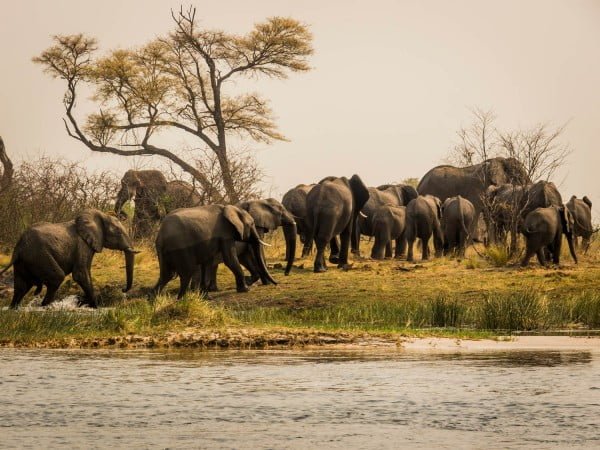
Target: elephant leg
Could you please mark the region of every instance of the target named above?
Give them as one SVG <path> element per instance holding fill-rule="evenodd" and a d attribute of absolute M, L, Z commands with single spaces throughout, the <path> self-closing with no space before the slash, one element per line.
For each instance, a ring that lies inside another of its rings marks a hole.
<path fill-rule="evenodd" d="M 233 241 L 222 244 L 222 250 L 223 262 L 232 272 L 235 276 L 237 292 L 248 292 L 249 289 L 246 283 L 244 275 L 243 270 L 240 264 L 237 256 L 237 252 L 235 247 L 235 243 Z"/>
<path fill-rule="evenodd" d="M 316 249 L 316 254 L 314 262 L 314 273 L 321 273 L 327 271 L 327 267 L 325 263 L 325 249 L 327 242 L 323 240 L 319 239 L 315 239 Z"/>
<path fill-rule="evenodd" d="M 351 236 L 350 235 L 351 231 L 351 227 L 347 227 L 340 235 L 341 241 L 339 257 L 338 268 L 342 268 L 348 265 L 348 256 Z"/>
<path fill-rule="evenodd" d="M 409 239 L 407 243 L 408 244 L 407 259 L 408 262 L 414 262 L 414 257 L 413 253 L 414 241 Z"/>
<path fill-rule="evenodd" d="M 252 252 L 248 250 L 239 255 L 239 260 L 243 267 L 244 267 L 252 274 L 248 277 L 246 277 L 246 283 L 250 286 L 260 279 L 260 275 L 257 269 L 257 265 L 256 261 Z M 270 284 L 267 282 L 263 282 L 263 284 Z"/>
<path fill-rule="evenodd" d="M 392 258 L 393 254 L 392 251 L 392 247 L 391 242 L 389 242 L 386 244 L 385 251 L 385 258 Z"/>
<path fill-rule="evenodd" d="M 52 282 L 46 283 L 47 288 L 46 293 L 42 302 L 42 306 L 47 306 L 53 302 L 54 300 L 55 295 L 58 289 L 62 283 L 62 279 L 60 282 Z"/>
<path fill-rule="evenodd" d="M 312 238 L 310 239 L 306 238 L 308 239 L 305 239 L 303 248 L 302 253 L 302 258 L 308 257 L 311 254 L 312 250 L 313 242 Z"/>
<path fill-rule="evenodd" d="M 191 281 L 192 277 L 192 273 L 187 272 L 179 274 L 180 282 L 180 286 L 177 297 L 178 300 L 182 299 L 185 295 L 187 291 Z"/>
<path fill-rule="evenodd" d="M 428 260 L 429 258 L 429 237 L 427 237 L 421 239 L 422 251 L 422 259 L 424 260 Z"/>
<path fill-rule="evenodd" d="M 329 243 L 330 247 L 330 253 L 329 262 L 333 264 L 337 264 L 339 263 L 340 253 L 340 247 L 336 236 L 334 236 L 330 241 Z"/>
<path fill-rule="evenodd" d="M 97 308 L 98 306 L 95 296 L 90 274 L 88 270 L 79 268 L 76 268 L 73 272 L 73 278 L 76 283 L 81 287 L 84 292 L 85 299 L 84 303 L 86 303 L 93 308 Z"/>
<path fill-rule="evenodd" d="M 559 233 L 557 238 L 554 243 L 553 248 L 552 255 L 552 259 L 554 264 L 559 265 L 560 261 L 560 257 L 562 245 L 562 235 L 563 234 Z"/>
<path fill-rule="evenodd" d="M 405 254 L 406 248 L 406 240 L 402 237 L 395 240 L 395 258 L 399 259 Z"/>
<path fill-rule="evenodd" d="M 205 269 L 204 282 L 207 288 L 208 292 L 215 292 L 219 291 L 217 280 L 218 264 L 214 265 L 206 265 Z"/>
<path fill-rule="evenodd" d="M 537 250 L 536 254 L 539 264 L 544 267 L 546 266 L 546 258 L 544 253 L 545 253 L 543 249 L 538 249 L 540 250 Z"/>
<path fill-rule="evenodd" d="M 175 276 L 175 272 L 170 269 L 166 267 L 166 264 L 160 264 L 160 271 L 159 278 L 156 284 L 153 289 L 154 296 L 160 294 L 169 281 Z"/>
<path fill-rule="evenodd" d="M 21 275 L 15 272 L 14 277 L 14 286 L 13 297 L 10 306 L 11 309 L 16 309 L 19 305 L 23 298 L 29 291 L 33 287 L 34 283 Z"/>
<path fill-rule="evenodd" d="M 204 267 L 203 265 L 198 265 L 195 269 L 192 276 L 190 287 L 191 290 L 202 292 L 203 285 Z"/>

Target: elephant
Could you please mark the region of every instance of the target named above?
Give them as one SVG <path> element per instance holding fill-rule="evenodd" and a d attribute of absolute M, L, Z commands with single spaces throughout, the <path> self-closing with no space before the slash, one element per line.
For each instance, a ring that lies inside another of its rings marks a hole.
<path fill-rule="evenodd" d="M 459 257 L 464 257 L 467 246 L 473 234 L 475 225 L 475 209 L 472 202 L 460 196 L 450 197 L 443 202 L 441 207 L 442 221 L 442 229 L 444 241 L 444 253 L 448 254 L 452 252 L 457 253 Z"/>
<path fill-rule="evenodd" d="M 425 174 L 417 186 L 418 193 L 422 195 L 430 194 L 438 197 L 441 201 L 458 195 L 470 201 L 475 207 L 476 221 L 484 210 L 483 200 L 486 189 L 491 185 L 511 184 L 522 185 L 532 183 L 522 163 L 514 158 L 497 157 L 488 159 L 481 163 L 465 167 L 456 167 L 449 165 L 437 166 Z M 474 240 L 479 240 L 479 236 L 474 236 Z"/>
<path fill-rule="evenodd" d="M 406 227 L 405 234 L 408 246 L 407 261 L 414 262 L 413 251 L 414 241 L 419 237 L 422 242 L 422 259 L 425 260 L 429 259 L 429 240 L 433 234 L 435 257 L 441 257 L 443 249 L 443 237 L 441 227 L 441 202 L 437 197 L 430 195 L 419 195 L 417 198 L 410 201 L 406 208 Z"/>
<path fill-rule="evenodd" d="M 391 245 L 391 241 L 395 239 L 395 257 L 400 258 L 404 253 L 406 245 L 405 233 L 406 223 L 406 206 L 384 205 L 378 208 L 372 215 L 372 221 L 373 233 L 375 240 L 371 254 L 371 259 L 381 259 L 392 256 Z"/>
<path fill-rule="evenodd" d="M 308 242 L 314 240 L 317 250 L 314 262 L 314 272 L 318 273 L 327 271 L 324 255 L 325 247 L 329 242 L 332 249 L 329 260 L 333 263 L 337 262 L 340 268 L 347 266 L 348 262 L 348 253 L 353 226 L 360 211 L 369 198 L 369 191 L 359 176 L 355 174 L 351 178 L 330 176 L 323 179 L 307 194 L 307 206 Z M 339 254 L 336 254 L 333 246 L 337 235 L 340 235 L 340 243 Z"/>
<path fill-rule="evenodd" d="M 127 218 L 122 208 L 126 202 L 135 198 L 135 209 L 133 221 L 134 236 L 147 236 L 152 230 L 153 225 L 161 220 L 165 214 L 178 208 L 196 206 L 202 199 L 191 184 L 178 180 L 168 182 L 163 173 L 157 170 L 128 170 L 121 179 L 121 188 L 117 195 L 114 211 L 121 218 Z"/>
<path fill-rule="evenodd" d="M 84 290 L 85 298 L 82 302 L 94 308 L 98 306 L 95 296 L 90 272 L 93 256 L 105 248 L 123 251 L 125 255 L 126 267 L 126 285 L 123 292 L 130 290 L 133 280 L 134 254 L 139 252 L 134 250 L 128 233 L 118 219 L 94 209 L 83 210 L 74 220 L 61 223 L 38 223 L 25 230 L 16 245 L 10 263 L 0 274 L 6 271 L 10 266 L 14 266 L 14 293 L 10 308 L 16 308 L 33 285 L 37 286 L 36 295 L 40 292 L 44 284 L 47 289 L 41 306 L 47 306 L 52 302 L 58 289 L 67 275 L 72 273 L 73 279 Z"/>
<path fill-rule="evenodd" d="M 302 256 L 304 258 L 310 254 L 312 246 L 312 242 L 307 241 L 308 226 L 307 223 L 307 210 L 306 201 L 308 193 L 316 184 L 299 184 L 284 194 L 281 203 L 294 217 L 297 225 L 297 232 L 303 245 Z"/>
<path fill-rule="evenodd" d="M 251 215 L 237 206 L 213 204 L 205 206 L 178 209 L 166 215 L 159 228 L 155 243 L 159 262 L 160 276 L 154 288 L 154 294 L 160 293 L 166 284 L 177 274 L 180 279 L 179 300 L 183 297 L 187 291 L 192 278 L 200 269 L 200 290 L 207 293 L 208 289 L 205 282 L 208 278 L 206 273 L 208 268 L 217 265 L 220 257 L 235 275 L 237 292 L 245 292 L 249 291 L 237 255 L 236 240 L 248 243 L 256 263 L 257 270 L 263 283 L 277 284 L 268 272 L 261 247 L 261 240 Z"/>
<path fill-rule="evenodd" d="M 566 205 L 574 218 L 573 239 L 576 247 L 578 237 L 582 236 L 582 247 L 585 255 L 589 249 L 591 237 L 594 232 L 592 224 L 592 219 L 591 215 L 592 203 L 590 199 L 586 196 L 579 200 L 574 194 Z"/>
<path fill-rule="evenodd" d="M 258 234 L 262 238 L 264 233 L 271 232 L 282 226 L 284 236 L 286 243 L 286 265 L 284 273 L 287 276 L 290 272 L 295 259 L 297 226 L 294 218 L 280 202 L 273 198 L 254 200 L 239 203 L 237 206 L 250 214 L 254 221 Z M 250 285 L 260 279 L 260 272 L 254 254 L 246 242 L 237 242 L 236 247 L 238 258 L 242 265 L 248 269 L 251 275 L 246 281 Z M 213 266 L 207 274 L 208 279 L 206 282 L 209 291 L 218 291 L 216 278 L 217 270 L 217 266 Z M 200 287 L 199 276 L 202 275 L 197 273 L 192 280 L 192 286 L 196 289 Z"/>
<path fill-rule="evenodd" d="M 504 184 L 497 186 L 490 186 L 486 191 L 485 199 L 489 213 L 488 224 L 493 242 L 504 242 L 507 233 L 512 230 L 511 224 L 516 225 L 516 232 L 520 228 L 522 220 L 532 211 L 540 207 L 559 206 L 563 204 L 561 195 L 554 183 L 546 181 L 539 181 L 533 184 L 523 185 Z"/>
<path fill-rule="evenodd" d="M 567 240 L 572 258 L 577 264 L 577 258 L 573 242 L 574 219 L 568 208 L 563 205 L 538 208 L 531 212 L 525 217 L 522 232 L 526 240 L 526 253 L 520 265 L 527 266 L 531 257 L 536 254 L 539 262 L 542 266 L 546 266 L 546 252 L 552 256 L 553 263 L 558 265 L 560 261 L 560 257 L 562 241 L 562 235 L 564 234 Z"/>
<path fill-rule="evenodd" d="M 388 184 L 377 187 L 369 187 L 369 199 L 361 210 L 361 214 L 357 217 L 357 221 L 352 235 L 351 246 L 353 253 L 360 255 L 360 238 L 361 234 L 368 236 L 374 236 L 373 217 L 374 213 L 382 206 L 387 204 L 398 206 L 405 206 L 412 200 L 419 195 L 413 186 L 401 184 Z"/>

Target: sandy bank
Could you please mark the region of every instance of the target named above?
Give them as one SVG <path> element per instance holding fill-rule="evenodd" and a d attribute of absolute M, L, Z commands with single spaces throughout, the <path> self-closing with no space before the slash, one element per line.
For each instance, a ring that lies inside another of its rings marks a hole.
<path fill-rule="evenodd" d="M 180 332 L 171 332 L 160 335 L 147 336 L 134 334 L 118 336 L 91 338 L 60 338 L 35 341 L 8 341 L 0 342 L 0 347 L 23 348 L 146 348 L 151 349 L 172 348 L 223 349 L 279 349 L 283 348 L 308 349 L 369 349 L 416 352 L 471 352 L 529 350 L 551 350 L 564 351 L 577 350 L 600 351 L 600 337 L 537 336 L 501 337 L 497 339 L 484 339 L 478 340 L 434 337 L 416 338 L 393 334 L 375 335 L 364 333 L 326 332 L 310 330 L 297 330 L 283 329 L 279 330 L 243 329 L 234 329 L 208 330 L 191 329 Z"/>

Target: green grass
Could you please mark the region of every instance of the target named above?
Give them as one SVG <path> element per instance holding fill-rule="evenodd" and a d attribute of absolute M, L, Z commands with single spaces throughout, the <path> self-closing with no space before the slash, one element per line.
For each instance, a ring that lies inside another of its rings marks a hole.
<path fill-rule="evenodd" d="M 587 255 L 580 258 L 580 264 L 576 266 L 567 257 L 560 268 L 542 268 L 534 262 L 526 269 L 498 264 L 504 257 L 489 258 L 489 250 L 481 257 L 471 249 L 464 260 L 442 258 L 414 264 L 396 260 L 376 261 L 354 257 L 352 269 L 345 271 L 331 266 L 325 274 L 313 274 L 311 259 L 298 260 L 290 276 L 284 276 L 282 267 L 270 269 L 279 285 L 253 286 L 249 294 L 236 294 L 233 275 L 222 266 L 219 271 L 220 292 L 211 293 L 209 300 L 193 294 L 179 302 L 174 300 L 179 281 L 169 283 L 165 296 L 148 301 L 148 290 L 156 281 L 158 266 L 153 250 L 148 246 L 136 259 L 134 290 L 125 297 L 120 290 L 124 282 L 124 262 L 121 253 L 106 251 L 95 258 L 92 272 L 100 304 L 112 307 L 93 311 L 0 311 L 0 342 L 37 342 L 54 339 L 122 336 L 129 334 L 152 336 L 185 330 L 252 329 L 266 331 L 280 328 L 300 332 L 304 330 L 323 330 L 329 332 L 466 337 L 487 337 L 513 331 L 600 328 L 600 258 L 597 242 Z M 285 250 L 278 236 L 270 238 L 273 245 L 267 250 L 270 264 L 282 262 Z M 80 293 L 78 286 L 68 278 L 57 296 Z M 8 305 L 9 299 L 0 283 L 0 306 Z M 369 255 L 368 244 L 362 251 Z"/>

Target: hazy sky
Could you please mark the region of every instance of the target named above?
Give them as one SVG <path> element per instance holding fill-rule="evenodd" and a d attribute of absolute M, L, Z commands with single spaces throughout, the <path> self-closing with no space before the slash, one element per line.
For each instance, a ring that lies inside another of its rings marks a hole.
<path fill-rule="evenodd" d="M 559 125 L 569 121 L 564 140 L 574 149 L 567 164 L 556 177 L 565 201 L 573 194 L 591 196 L 599 219 L 600 198 L 600 0 L 407 1 L 242 0 L 193 2 L 205 26 L 240 33 L 248 32 L 254 23 L 272 15 L 291 16 L 308 24 L 314 35 L 313 71 L 283 81 L 269 80 L 258 84 L 257 89 L 271 100 L 282 132 L 292 141 L 255 146 L 274 193 L 281 193 L 300 182 L 314 182 L 324 176 L 359 174 L 369 186 L 423 175 L 429 168 L 441 163 L 455 142 L 455 131 L 470 120 L 469 107 L 493 108 L 498 116 L 497 126 L 502 129 L 527 127 L 543 121 Z M 83 161 L 89 168 L 110 168 L 120 173 L 142 162 L 148 169 L 156 164 L 119 156 L 96 155 L 66 136 L 61 119 L 64 84 L 47 76 L 30 60 L 51 44 L 50 35 L 83 32 L 98 38 L 102 50 L 141 44 L 171 29 L 170 8 L 179 8 L 180 1 L 152 0 L 109 0 L 95 1 L 53 0 L 2 2 L 2 37 L 0 41 L 0 132 L 14 160 L 42 153 L 60 155 Z"/>

